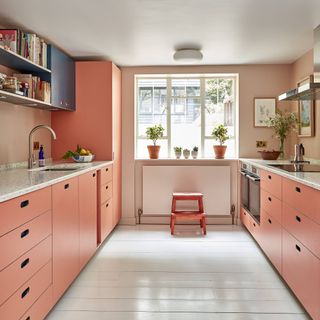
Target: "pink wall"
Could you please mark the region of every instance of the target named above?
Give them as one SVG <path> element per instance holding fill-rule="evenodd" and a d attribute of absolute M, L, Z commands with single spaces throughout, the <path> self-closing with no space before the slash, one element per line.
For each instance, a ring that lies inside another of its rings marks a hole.
<path fill-rule="evenodd" d="M 320 106 L 320 102 L 319 100 L 315 102 L 315 136 L 313 137 L 298 138 L 297 142 L 303 143 L 305 147 L 305 156 L 311 158 L 320 159 L 320 134 L 319 130 L 320 126 L 320 114 L 319 110 Z M 292 65 L 293 74 L 292 81 L 292 87 L 296 86 L 297 82 L 306 77 L 313 74 L 313 50 L 310 50 L 296 61 Z M 294 109 L 297 110 L 297 101 L 294 104 Z"/>

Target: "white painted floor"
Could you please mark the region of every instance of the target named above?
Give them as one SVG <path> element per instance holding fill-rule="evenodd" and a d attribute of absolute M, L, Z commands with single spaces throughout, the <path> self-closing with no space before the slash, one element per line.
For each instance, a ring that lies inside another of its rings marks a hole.
<path fill-rule="evenodd" d="M 116 229 L 48 316 L 46 320 L 236 320 L 279 320 L 300 320 L 309 318 L 273 269 L 249 234 L 240 227 L 234 226 L 209 226 L 208 235 L 204 237 L 197 233 L 198 226 L 177 226 L 177 236 L 171 237 L 168 226 L 143 226 L 129 227 L 121 226 Z"/>

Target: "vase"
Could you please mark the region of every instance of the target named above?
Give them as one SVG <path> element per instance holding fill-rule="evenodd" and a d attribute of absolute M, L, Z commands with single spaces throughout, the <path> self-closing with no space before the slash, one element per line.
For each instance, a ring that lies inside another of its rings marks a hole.
<path fill-rule="evenodd" d="M 281 138 L 280 141 L 279 149 L 280 153 L 280 157 L 278 158 L 283 159 L 284 159 L 284 138 Z"/>

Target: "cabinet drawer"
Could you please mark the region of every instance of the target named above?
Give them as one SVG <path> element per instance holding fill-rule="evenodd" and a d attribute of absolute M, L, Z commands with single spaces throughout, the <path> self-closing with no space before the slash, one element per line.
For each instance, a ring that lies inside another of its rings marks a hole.
<path fill-rule="evenodd" d="M 52 225 L 51 220 L 51 211 L 48 211 L 16 229 L 5 235 L 0 238 L 0 270 L 1 270 L 33 247 L 51 234 Z"/>
<path fill-rule="evenodd" d="M 320 313 L 319 314 L 320 288 L 320 261 L 313 254 L 291 235 L 283 229 L 283 272 L 282 276 L 301 302 L 313 319 L 319 319 Z"/>
<path fill-rule="evenodd" d="M 267 191 L 276 197 L 281 200 L 282 194 L 282 177 L 276 174 L 267 171 L 261 170 L 261 188 Z"/>
<path fill-rule="evenodd" d="M 298 212 L 294 209 L 284 203 L 283 206 L 283 227 L 288 231 L 305 246 L 312 252 L 320 258 L 320 225 L 314 222 L 306 216 Z"/>
<path fill-rule="evenodd" d="M 112 199 L 110 199 L 105 203 L 101 205 L 100 212 L 100 242 L 103 242 L 105 238 L 109 235 L 113 228 Z"/>
<path fill-rule="evenodd" d="M 261 236 L 262 236 L 261 232 L 261 228 L 259 224 L 250 216 L 249 215 L 250 225 L 250 230 L 249 230 L 256 241 L 260 244 L 261 242 Z"/>
<path fill-rule="evenodd" d="M 99 203 L 103 203 L 110 199 L 112 196 L 112 181 L 111 181 L 105 185 L 102 185 L 100 188 L 100 198 L 101 202 Z"/>
<path fill-rule="evenodd" d="M 10 231 L 31 220 L 41 214 L 47 211 L 51 208 L 51 188 L 45 188 L 40 190 L 33 192 L 27 194 L 2 203 L 0 203 L 0 236 L 1 236 Z"/>
<path fill-rule="evenodd" d="M 16 291 L 0 308 L 0 319 L 19 319 L 32 305 L 45 290 L 49 287 L 52 282 L 52 270 L 51 261 L 46 265 L 38 272 L 27 282 Z"/>
<path fill-rule="evenodd" d="M 248 214 L 244 208 L 241 208 L 240 213 L 240 217 L 241 221 L 245 227 L 249 230 L 250 230 L 251 226 L 250 227 L 249 212 Z"/>
<path fill-rule="evenodd" d="M 0 305 L 15 292 L 18 288 L 35 274 L 39 270 L 46 264 L 51 260 L 52 250 L 52 240 L 50 236 L 44 240 L 37 245 L 6 268 L 0 272 Z"/>
<path fill-rule="evenodd" d="M 39 298 L 31 307 L 20 319 L 21 320 L 43 320 L 53 306 L 52 291 L 52 286 L 50 286 Z"/>
<path fill-rule="evenodd" d="M 320 191 L 317 190 L 289 179 L 283 179 L 283 201 L 285 202 L 313 220 L 320 223 Z"/>
<path fill-rule="evenodd" d="M 261 213 L 261 230 L 262 236 L 261 243 L 261 247 L 272 263 L 281 275 L 282 269 L 282 265 L 281 261 L 282 255 L 282 228 L 275 218 L 271 216 L 262 210 Z"/>
<path fill-rule="evenodd" d="M 105 184 L 112 180 L 112 175 L 113 169 L 112 165 L 108 165 L 110 166 L 105 167 L 100 170 L 100 185 L 104 185 Z"/>
<path fill-rule="evenodd" d="M 281 222 L 282 202 L 280 200 L 270 193 L 262 189 L 260 194 L 261 196 L 261 209 L 265 211 L 280 223 L 282 223 Z"/>

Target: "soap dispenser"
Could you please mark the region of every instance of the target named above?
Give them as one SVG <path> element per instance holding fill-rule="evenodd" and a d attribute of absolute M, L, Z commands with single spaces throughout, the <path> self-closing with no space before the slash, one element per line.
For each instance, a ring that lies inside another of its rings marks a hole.
<path fill-rule="evenodd" d="M 40 146 L 39 157 L 39 167 L 44 167 L 45 165 L 45 161 L 44 154 L 43 145 Z"/>

